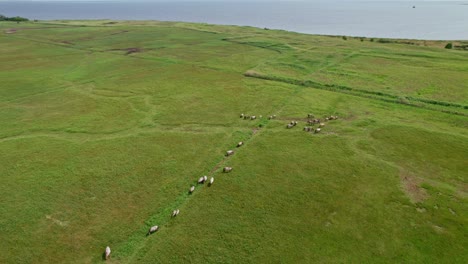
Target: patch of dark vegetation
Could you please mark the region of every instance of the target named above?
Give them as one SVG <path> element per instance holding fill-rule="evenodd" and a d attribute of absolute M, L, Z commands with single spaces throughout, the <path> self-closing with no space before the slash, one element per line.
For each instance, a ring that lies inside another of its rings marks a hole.
<path fill-rule="evenodd" d="M 405 40 L 391 39 L 386 39 L 380 38 L 382 39 L 379 39 L 375 42 L 386 44 L 392 43 L 399 44 L 413 45 L 417 45 L 419 44 L 412 41 Z M 369 40 L 372 42 L 374 42 L 374 39 L 372 38 Z M 363 41 L 362 39 L 361 41 Z"/>
<path fill-rule="evenodd" d="M 143 52 L 143 49 L 136 47 L 132 47 L 128 48 L 116 49 L 105 50 L 108 51 L 121 51 L 125 52 L 125 55 L 130 55 L 130 54 Z"/>
<path fill-rule="evenodd" d="M 412 45 L 416 45 L 416 43 L 409 41 L 401 41 L 397 43 L 403 44 Z"/>
<path fill-rule="evenodd" d="M 134 53 L 138 53 L 142 51 L 142 49 L 138 48 L 127 48 L 126 51 L 127 51 L 125 55 L 128 55 Z"/>
<path fill-rule="evenodd" d="M 21 22 L 29 21 L 29 19 L 27 18 L 22 17 L 18 16 L 12 17 L 7 17 L 3 15 L 0 14 L 0 21 L 8 21 L 20 23 Z"/>
<path fill-rule="evenodd" d="M 454 49 L 459 50 L 468 50 L 468 44 L 464 44 L 460 45 L 454 45 Z"/>
<path fill-rule="evenodd" d="M 119 22 L 111 21 L 113 22 L 109 22 L 103 23 L 105 25 L 109 25 L 116 24 Z"/>
<path fill-rule="evenodd" d="M 393 43 L 395 42 L 387 39 L 378 39 L 377 42 L 380 43 Z"/>
<path fill-rule="evenodd" d="M 432 108 L 427 106 L 427 104 L 437 105 L 446 107 L 468 109 L 468 106 L 455 103 L 413 97 L 409 96 L 399 96 L 377 91 L 372 91 L 361 89 L 353 88 L 341 85 L 320 83 L 312 80 L 300 80 L 284 77 L 263 75 L 263 74 L 253 71 L 246 71 L 243 76 L 273 81 L 277 81 L 295 85 L 315 88 L 332 91 L 345 93 L 373 99 L 377 99 L 382 101 L 395 103 L 424 108 L 451 114 L 466 116 L 468 114 L 456 111 Z"/>

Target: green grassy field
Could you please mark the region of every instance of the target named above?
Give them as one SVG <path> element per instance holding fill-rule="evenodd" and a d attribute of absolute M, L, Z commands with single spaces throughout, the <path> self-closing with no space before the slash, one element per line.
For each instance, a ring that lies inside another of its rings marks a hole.
<path fill-rule="evenodd" d="M 168 22 L 51 21 L 35 23 L 0 22 L 0 250 L 0 263 L 100 263 L 106 245 L 112 248 L 110 263 L 466 263 L 468 256 L 468 55 L 466 51 L 443 49 L 445 43 L 433 42 L 430 46 L 380 42 L 366 39 L 308 35 L 256 28 Z M 338 114 L 339 120 L 328 121 L 319 134 L 303 132 L 309 112 L 320 118 Z M 212 186 L 198 185 L 191 196 L 187 191 L 203 174 L 216 179 Z M 263 117 L 252 121 L 239 118 L 241 113 Z M 146 237 L 149 226 L 160 225 L 160 231 Z M 290 120 L 300 121 L 297 127 L 285 129 Z M 221 173 L 223 166 L 233 166 L 232 173 Z M 170 214 L 177 207 L 181 214 L 172 220 Z M 236 149 L 232 157 L 224 157 L 225 150 Z M 234 148 L 239 141 L 246 142 L 241 148 Z"/>

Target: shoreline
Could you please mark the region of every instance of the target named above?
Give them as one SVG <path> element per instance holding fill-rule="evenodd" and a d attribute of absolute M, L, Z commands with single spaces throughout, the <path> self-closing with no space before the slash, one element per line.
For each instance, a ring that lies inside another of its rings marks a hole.
<path fill-rule="evenodd" d="M 268 1 L 256 1 L 240 3 L 233 1 L 222 2 L 192 1 L 173 2 L 169 1 L 156 2 L 144 1 L 129 2 L 117 1 L 41 1 L 22 2 L 12 1 L 0 2 L 0 10 L 3 15 L 28 17 L 32 20 L 36 19 L 45 21 L 66 20 L 99 20 L 106 19 L 126 21 L 149 21 L 153 20 L 178 22 L 183 21 L 193 23 L 206 23 L 220 25 L 248 26 L 281 30 L 306 34 L 376 38 L 449 41 L 454 40 L 468 40 L 468 35 L 464 26 L 468 23 L 466 15 L 468 6 L 462 4 L 467 1 L 441 2 L 437 1 L 397 2 L 380 1 L 376 2 L 363 1 L 353 2 L 344 1 L 331 3 L 327 1 L 284 1 L 273 4 Z"/>
<path fill-rule="evenodd" d="M 36 23 L 68 25 L 69 22 L 117 22 L 110 24 L 104 24 L 99 26 L 110 26 L 115 25 L 118 23 L 133 23 L 137 22 L 142 23 L 172 23 L 176 24 L 178 23 L 200 25 L 210 26 L 217 27 L 215 26 L 229 27 L 250 28 L 260 30 L 268 30 L 285 32 L 295 34 L 300 34 L 313 36 L 332 37 L 341 38 L 343 37 L 355 39 L 376 40 L 374 41 L 383 40 L 388 40 L 392 42 L 380 42 L 383 43 L 391 43 L 408 44 L 412 45 L 415 43 L 404 43 L 409 41 L 418 42 L 456 42 L 462 44 L 468 44 L 468 39 L 430 39 L 408 38 L 379 37 L 369 36 L 345 35 L 310 33 L 291 30 L 274 28 L 252 26 L 248 25 L 222 24 L 217 24 L 201 22 L 180 21 L 164 20 L 124 20 L 101 18 L 103 19 L 62 19 L 40 20 L 31 21 L 21 23 Z M 72 25 L 75 26 L 92 26 L 90 25 Z M 15 23 L 17 22 L 5 21 L 0 21 L 1 22 L 8 22 Z"/>

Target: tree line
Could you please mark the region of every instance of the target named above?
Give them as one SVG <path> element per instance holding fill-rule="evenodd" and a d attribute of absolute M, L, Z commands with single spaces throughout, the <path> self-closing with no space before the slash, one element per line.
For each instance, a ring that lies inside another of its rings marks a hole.
<path fill-rule="evenodd" d="M 12 17 L 8 17 L 0 14 L 0 21 L 9 21 L 18 22 L 29 21 L 29 19 L 22 17 L 18 16 Z"/>

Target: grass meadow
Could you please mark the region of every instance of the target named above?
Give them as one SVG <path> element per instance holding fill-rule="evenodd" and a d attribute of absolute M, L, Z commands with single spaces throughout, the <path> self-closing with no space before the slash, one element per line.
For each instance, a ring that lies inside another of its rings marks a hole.
<path fill-rule="evenodd" d="M 57 21 L 20 23 L 0 22 L 0 227 L 0 263 L 102 263 L 105 246 L 110 246 L 112 253 L 108 263 L 465 263 L 468 258 L 468 55 L 466 51 L 444 49 L 444 42 L 406 44 L 401 41 L 372 41 L 368 39 L 310 35 L 248 27 L 149 21 L 105 21 Z M 319 134 L 303 132 L 309 112 L 320 118 L 336 114 L 340 119 L 327 121 Z M 198 185 L 191 196 L 187 191 L 203 174 L 216 179 L 212 186 Z M 148 228 L 158 224 L 161 230 L 147 237 Z M 258 116 L 255 121 L 238 118 L 241 113 Z M 300 122 L 296 128 L 285 129 L 291 119 Z M 170 213 L 178 207 L 180 215 L 171 220 Z M 234 167 L 232 173 L 221 173 L 224 166 Z M 228 149 L 236 150 L 232 157 L 223 156 Z M 244 147 L 235 148 L 238 141 L 244 141 Z"/>

